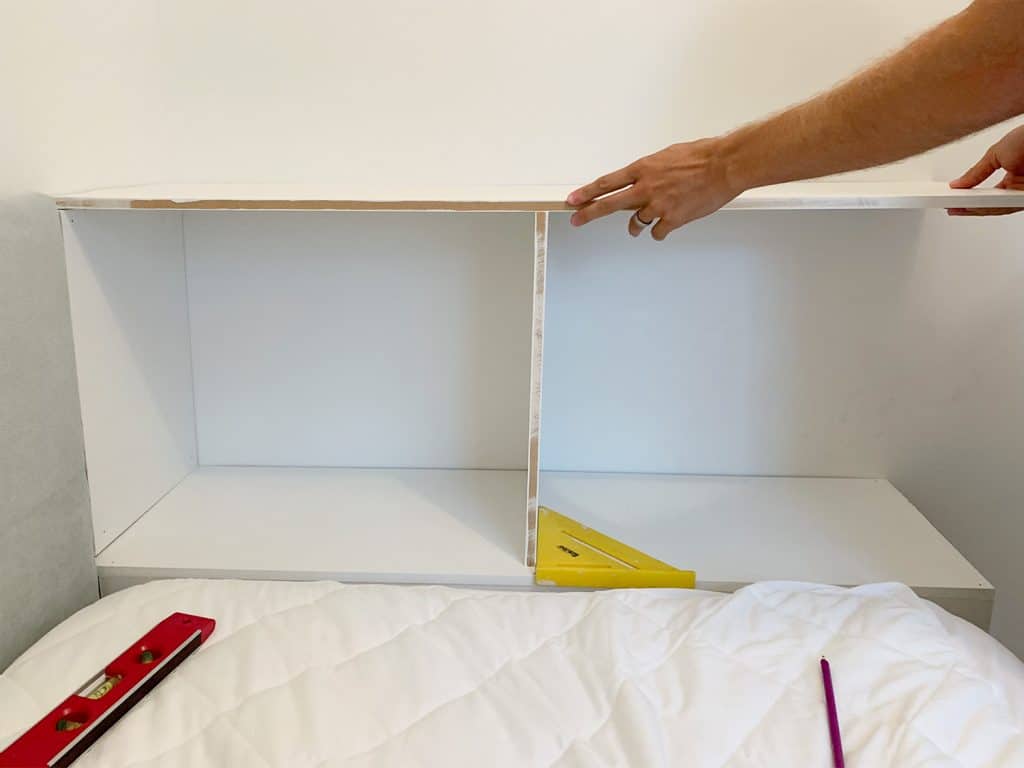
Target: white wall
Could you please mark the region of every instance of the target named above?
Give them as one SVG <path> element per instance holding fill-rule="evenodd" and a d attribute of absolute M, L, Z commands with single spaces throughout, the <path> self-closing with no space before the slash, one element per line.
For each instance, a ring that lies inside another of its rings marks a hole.
<path fill-rule="evenodd" d="M 448 181 L 523 183 L 572 183 L 679 139 L 717 132 L 793 102 L 845 76 L 925 26 L 964 5 L 964 0 L 856 0 L 842 4 L 803 0 L 666 0 L 643 10 L 615 0 L 522 0 L 515 2 L 389 0 L 359 4 L 322 0 L 177 0 L 173 3 L 121 0 L 37 0 L 31 4 L 6 2 L 4 8 L 40 46 L 27 49 L 33 81 L 46 85 L 29 96 L 44 116 L 38 135 L 47 183 L 60 188 L 160 181 L 259 181 L 371 179 L 398 183 Z M 915 162 L 918 176 L 943 167 L 940 159 Z"/>
<path fill-rule="evenodd" d="M 20 86 L 33 81 L 25 69 L 23 42 L 7 23 L 0 25 L 0 208 L 0 670 L 44 632 L 98 595 L 92 552 L 92 539 L 62 248 L 53 202 L 33 192 L 41 185 L 33 159 L 32 124 Z"/>
<path fill-rule="evenodd" d="M 961 0 L 861 0 L 829 4 L 811 0 L 693 0 L 644 6 L 607 0 L 531 0 L 502 4 L 465 0 L 341 3 L 324 0 L 130 2 L 126 0 L 38 0 L 29 4 L 9 0 L 2 5 L 21 58 L 3 71 L 21 89 L 39 123 L 18 146 L 35 149 L 34 189 L 62 189 L 160 181 L 273 181 L 371 179 L 381 182 L 571 182 L 584 179 L 675 140 L 712 133 L 788 104 L 832 82 L 966 3 Z M 1024 587 L 1024 572 L 1009 545 L 1024 536 L 1024 475 L 1013 465 L 1024 431 L 1020 397 L 1024 382 L 1017 337 L 1023 321 L 1017 247 L 1024 217 L 993 222 L 950 221 L 929 213 L 907 252 L 906 300 L 885 343 L 903 345 L 894 396 L 902 398 L 901 427 L 862 439 L 855 464 L 888 474 L 997 586 L 996 632 L 1018 652 L 1024 652 L 1024 607 L 1013 596 Z M 972 161 L 995 132 L 872 175 L 947 178 Z M 783 291 L 760 266 L 744 275 L 754 291 Z"/>

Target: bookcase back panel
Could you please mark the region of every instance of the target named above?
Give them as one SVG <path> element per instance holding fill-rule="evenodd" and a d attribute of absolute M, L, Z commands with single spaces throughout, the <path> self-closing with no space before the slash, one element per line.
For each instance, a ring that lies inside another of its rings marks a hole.
<path fill-rule="evenodd" d="M 580 230 L 570 228 L 566 214 L 550 215 L 541 462 L 549 470 L 713 474 L 883 476 L 910 390 L 905 384 L 908 351 L 896 332 L 904 320 L 923 215 L 915 212 L 725 212 L 687 226 L 663 243 L 627 237 L 625 216 L 599 221 Z"/>
<path fill-rule="evenodd" d="M 258 212 L 191 212 L 184 214 L 200 464 L 229 465 L 525 469 L 527 458 L 533 263 L 533 216 L 529 214 Z"/>

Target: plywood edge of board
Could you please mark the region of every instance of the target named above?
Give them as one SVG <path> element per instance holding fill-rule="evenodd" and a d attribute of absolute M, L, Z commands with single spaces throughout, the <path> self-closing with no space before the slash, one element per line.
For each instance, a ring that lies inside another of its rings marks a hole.
<path fill-rule="evenodd" d="M 339 185 L 263 184 L 172 184 L 119 187 L 52 195 L 60 209 L 137 210 L 269 210 L 438 211 L 555 212 L 572 210 L 565 200 L 576 184 L 524 185 L 478 185 L 457 187 L 370 189 Z M 725 210 L 833 210 L 934 209 L 968 207 L 1014 208 L 1024 206 L 1024 191 L 989 188 L 953 191 L 944 181 L 811 181 L 795 182 L 749 190 L 726 205 Z"/>
<path fill-rule="evenodd" d="M 468 212 L 541 212 L 570 209 L 565 199 L 573 187 L 566 185 L 482 185 L 451 187 L 385 189 L 335 185 L 263 184 L 250 185 L 235 184 L 173 184 L 99 189 L 75 193 L 52 195 L 59 209 L 138 210 L 166 209 L 175 210 L 292 210 Z"/>
<path fill-rule="evenodd" d="M 548 213 L 540 212 L 535 215 L 534 262 L 534 285 L 532 327 L 528 457 L 527 476 L 527 510 L 525 556 L 526 566 L 532 567 L 536 566 L 540 461 L 540 444 L 545 296 L 548 231 Z"/>

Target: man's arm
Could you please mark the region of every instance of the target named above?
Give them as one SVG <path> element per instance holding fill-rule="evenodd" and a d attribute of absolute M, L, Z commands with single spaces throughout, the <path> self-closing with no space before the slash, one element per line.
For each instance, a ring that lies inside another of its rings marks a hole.
<path fill-rule="evenodd" d="M 578 209 L 572 224 L 579 225 L 618 210 L 637 209 L 643 222 L 659 219 L 651 234 L 659 241 L 675 228 L 716 210 L 746 189 L 869 167 L 899 160 L 964 136 L 1024 112 L 1024 2 L 1020 0 L 975 0 L 968 8 L 915 40 L 903 49 L 837 87 L 773 117 L 716 138 L 674 145 L 603 177 L 573 192 L 567 201 Z M 644 228 L 631 219 L 630 233 L 636 235 Z"/>

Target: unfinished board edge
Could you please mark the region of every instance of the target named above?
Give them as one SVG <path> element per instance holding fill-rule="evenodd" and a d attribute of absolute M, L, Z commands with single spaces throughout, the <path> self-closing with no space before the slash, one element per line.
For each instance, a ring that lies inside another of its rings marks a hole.
<path fill-rule="evenodd" d="M 109 210 L 201 210 L 220 211 L 243 210 L 288 211 L 364 211 L 475 212 L 540 212 L 573 210 L 567 203 L 548 200 L 504 201 L 469 200 L 462 201 L 440 200 L 334 200 L 322 199 L 300 200 L 274 199 L 261 200 L 245 199 L 208 199 L 186 200 L 160 199 L 102 199 L 66 197 L 56 199 L 56 206 L 62 210 L 86 209 Z"/>
<path fill-rule="evenodd" d="M 395 196 L 372 194 L 361 197 L 350 188 L 332 197 L 333 189 L 318 185 L 160 185 L 103 189 L 52 196 L 60 209 L 161 210 L 264 210 L 441 211 L 555 212 L 573 210 L 564 200 L 573 187 L 569 185 L 500 185 L 465 187 L 444 195 L 401 193 Z M 794 182 L 749 190 L 725 205 L 723 210 L 855 210 L 975 207 L 1011 208 L 1024 207 L 1024 191 L 989 188 L 955 190 L 940 181 L 874 182 L 809 181 Z"/>
<path fill-rule="evenodd" d="M 548 213 L 537 213 L 535 217 L 533 319 L 532 336 L 528 460 L 527 473 L 527 503 L 526 550 L 525 559 L 527 567 L 535 567 L 536 561 L 539 496 L 541 411 L 542 401 L 543 341 L 548 229 Z"/>

